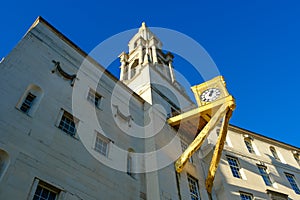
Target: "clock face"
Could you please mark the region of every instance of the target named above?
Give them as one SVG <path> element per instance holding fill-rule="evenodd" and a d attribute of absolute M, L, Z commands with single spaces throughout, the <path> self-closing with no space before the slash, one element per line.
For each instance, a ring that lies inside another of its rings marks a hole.
<path fill-rule="evenodd" d="M 210 88 L 206 90 L 200 95 L 200 97 L 201 101 L 206 102 L 210 102 L 214 101 L 220 96 L 221 92 L 218 88 Z"/>

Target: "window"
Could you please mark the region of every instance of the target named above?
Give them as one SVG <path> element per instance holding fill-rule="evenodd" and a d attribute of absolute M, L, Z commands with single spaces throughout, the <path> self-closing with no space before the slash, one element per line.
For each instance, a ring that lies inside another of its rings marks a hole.
<path fill-rule="evenodd" d="M 253 199 L 253 195 L 248 193 L 242 192 L 240 192 L 240 199 L 243 200 L 252 200 Z"/>
<path fill-rule="evenodd" d="M 270 150 L 274 158 L 278 161 L 280 161 L 280 159 L 275 148 L 274 147 L 270 147 Z"/>
<path fill-rule="evenodd" d="M 127 174 L 131 176 L 132 174 L 132 159 L 131 152 L 128 152 L 127 159 Z"/>
<path fill-rule="evenodd" d="M 220 132 L 221 130 L 218 128 L 217 127 L 216 132 L 216 133 L 219 138 Z M 226 145 L 228 145 L 227 138 L 228 140 L 228 136 L 227 135 L 224 143 Z"/>
<path fill-rule="evenodd" d="M 28 112 L 32 106 L 34 99 L 35 101 L 36 96 L 29 92 L 27 95 L 20 108 L 20 110 L 24 112 L 24 113 L 28 113 Z"/>
<path fill-rule="evenodd" d="M 33 184 L 33 191 L 32 193 L 28 199 L 39 200 L 57 200 L 60 190 L 57 188 L 45 182 L 38 179 L 35 179 L 34 183 Z"/>
<path fill-rule="evenodd" d="M 102 96 L 97 93 L 97 92 L 90 88 L 88 94 L 87 98 L 88 100 L 89 101 L 93 104 L 98 108 L 100 108 L 101 97 Z"/>
<path fill-rule="evenodd" d="M 69 135 L 70 135 L 74 137 L 76 133 L 76 125 L 77 125 L 79 120 L 77 119 L 72 115 L 68 112 L 64 110 L 63 111 L 63 112 L 58 128 L 62 130 Z"/>
<path fill-rule="evenodd" d="M 300 162 L 299 153 L 295 151 L 296 152 L 293 152 L 294 159 L 295 159 L 299 166 L 300 164 Z"/>
<path fill-rule="evenodd" d="M 267 193 L 271 200 L 291 200 L 288 196 L 290 195 L 286 194 L 285 194 L 278 191 L 274 191 L 267 189 L 267 191 L 266 189 Z"/>
<path fill-rule="evenodd" d="M 18 109 L 24 113 L 30 116 L 34 116 L 33 115 L 37 109 L 40 102 L 42 98 L 43 94 L 41 88 L 35 85 L 31 84 L 32 85 L 29 85 L 19 101 L 16 107 Z"/>
<path fill-rule="evenodd" d="M 248 139 L 244 139 L 244 142 L 249 153 L 255 153 L 255 152 L 252 145 L 251 141 Z"/>
<path fill-rule="evenodd" d="M 265 166 L 259 165 L 258 164 L 258 169 L 264 181 L 267 186 L 272 186 L 272 183 L 268 173 L 267 172 L 267 168 Z"/>
<path fill-rule="evenodd" d="M 172 117 L 180 114 L 180 111 L 179 111 L 173 107 L 171 105 L 170 109 L 171 111 L 168 115 L 168 117 Z"/>
<path fill-rule="evenodd" d="M 181 140 L 181 144 L 182 152 L 184 152 L 187 148 L 188 146 L 186 142 L 185 144 L 185 142 Z M 187 160 L 191 163 L 193 163 L 193 159 L 192 156 Z"/>
<path fill-rule="evenodd" d="M 8 166 L 9 160 L 9 156 L 7 152 L 1 149 L 0 150 L 0 180 L 1 178 L 5 172 Z"/>
<path fill-rule="evenodd" d="M 188 178 L 189 188 L 190 192 L 191 200 L 200 200 L 200 197 L 198 184 L 198 180 L 193 177 L 192 176 L 188 174 Z"/>
<path fill-rule="evenodd" d="M 134 177 L 133 168 L 133 158 L 132 156 L 134 152 L 134 150 L 130 148 L 129 150 L 128 148 L 127 161 L 127 174 L 133 177 Z"/>
<path fill-rule="evenodd" d="M 103 155 L 107 157 L 108 155 L 108 148 L 110 140 L 99 133 L 98 132 L 96 136 L 95 147 L 95 151 L 96 151 Z"/>
<path fill-rule="evenodd" d="M 231 157 L 232 156 L 227 156 L 228 163 L 231 169 L 233 176 L 237 178 L 241 178 L 240 169 L 240 168 L 237 158 Z"/>
<path fill-rule="evenodd" d="M 295 179 L 294 175 L 287 173 L 285 173 L 286 177 L 290 184 L 292 188 L 295 192 L 296 194 L 300 194 L 300 191 Z"/>

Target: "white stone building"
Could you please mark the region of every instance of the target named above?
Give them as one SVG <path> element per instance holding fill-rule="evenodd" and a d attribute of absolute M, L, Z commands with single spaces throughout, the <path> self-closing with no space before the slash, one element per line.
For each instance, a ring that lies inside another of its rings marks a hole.
<path fill-rule="evenodd" d="M 193 155 L 181 173 L 176 174 L 173 163 L 193 139 L 192 135 L 178 131 L 167 124 L 166 118 L 196 107 L 176 80 L 172 64 L 173 55 L 162 51 L 162 42 L 143 24 L 136 35 L 129 41 L 129 53 L 120 53 L 121 69 L 120 80 L 115 77 L 47 22 L 39 17 L 18 44 L 0 63 L 0 91 L 2 99 L 0 109 L 0 199 L 54 199 L 58 200 L 127 199 L 170 200 L 209 199 L 205 186 L 205 180 L 219 129 L 215 128 L 197 153 Z M 247 130 L 230 125 L 225 146 L 214 183 L 211 198 L 216 200 L 253 199 L 300 199 L 300 173 L 299 148 L 281 142 Z"/>

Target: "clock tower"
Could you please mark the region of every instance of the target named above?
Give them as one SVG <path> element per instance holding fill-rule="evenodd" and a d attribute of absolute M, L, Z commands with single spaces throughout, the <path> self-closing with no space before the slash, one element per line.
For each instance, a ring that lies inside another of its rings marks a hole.
<path fill-rule="evenodd" d="M 147 199 L 162 199 L 161 195 L 166 193 L 170 194 L 177 189 L 175 184 L 168 185 L 160 184 L 166 182 L 165 177 L 170 177 L 170 182 L 176 183 L 174 165 L 169 165 L 162 170 L 152 170 L 165 163 L 171 163 L 176 159 L 167 153 L 162 153 L 160 151 L 168 140 L 171 141 L 176 133 L 171 131 L 166 124 L 166 119 L 179 114 L 184 111 L 195 107 L 195 105 L 187 95 L 184 89 L 176 80 L 173 65 L 173 53 L 163 51 L 163 44 L 155 34 L 151 32 L 144 22 L 129 42 L 129 53 L 122 52 L 119 56 L 121 64 L 120 80 L 146 101 L 150 104 L 145 104 L 145 134 L 145 150 L 150 156 L 145 156 L 144 163 L 146 174 Z M 180 148 L 180 143 L 178 139 L 178 145 Z"/>

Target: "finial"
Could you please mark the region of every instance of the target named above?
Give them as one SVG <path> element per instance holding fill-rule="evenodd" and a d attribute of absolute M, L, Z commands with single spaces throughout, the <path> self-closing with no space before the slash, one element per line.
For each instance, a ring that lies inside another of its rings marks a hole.
<path fill-rule="evenodd" d="M 146 27 L 146 26 L 145 22 L 142 22 L 142 28 L 145 29 Z"/>

